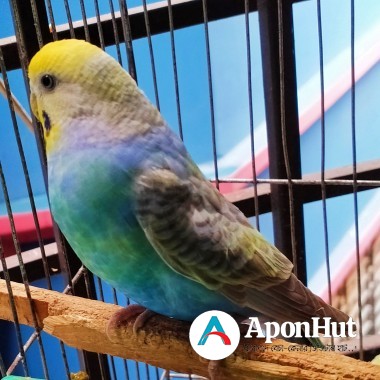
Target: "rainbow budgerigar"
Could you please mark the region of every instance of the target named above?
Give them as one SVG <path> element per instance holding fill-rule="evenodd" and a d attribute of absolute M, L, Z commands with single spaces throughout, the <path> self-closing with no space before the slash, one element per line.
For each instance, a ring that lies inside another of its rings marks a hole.
<path fill-rule="evenodd" d="M 303 285 L 292 273 L 292 263 L 257 231 L 240 211 L 220 194 L 202 174 L 189 155 L 182 141 L 169 127 L 159 112 L 138 88 L 134 80 L 114 59 L 99 48 L 84 41 L 72 39 L 48 43 L 31 60 L 29 71 L 32 110 L 44 129 L 48 167 L 48 187 L 52 213 L 63 234 L 87 268 L 141 306 L 132 310 L 131 315 L 144 309 L 181 320 L 192 321 L 203 312 L 214 309 L 241 316 L 263 315 L 267 320 L 282 321 L 308 321 L 313 317 L 331 317 L 334 322 L 348 321 L 348 316 L 327 304 Z"/>

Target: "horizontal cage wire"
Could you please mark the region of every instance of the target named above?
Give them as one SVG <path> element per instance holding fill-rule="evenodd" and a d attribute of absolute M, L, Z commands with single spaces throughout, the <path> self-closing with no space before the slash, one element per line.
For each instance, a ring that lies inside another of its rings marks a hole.
<path fill-rule="evenodd" d="M 333 2 L 325 0 L 172 0 L 164 1 L 132 0 L 107 1 L 89 0 L 12 0 L 0 3 L 0 181 L 0 376 L 15 375 L 42 379 L 204 379 L 196 374 L 179 373 L 156 365 L 159 359 L 144 362 L 143 350 L 134 357 L 137 361 L 98 351 L 94 352 L 74 348 L 44 332 L 39 318 L 42 306 L 32 298 L 35 287 L 122 306 L 131 305 L 133 301 L 86 268 L 76 255 L 52 218 L 48 198 L 47 166 L 43 128 L 30 113 L 28 66 L 34 54 L 49 42 L 67 39 L 83 39 L 100 47 L 115 58 L 132 77 L 183 142 L 203 173 L 222 194 L 248 217 L 250 222 L 292 262 L 296 276 L 323 300 L 351 316 L 357 324 L 357 337 L 349 342 L 341 338 L 322 341 L 330 347 L 347 344 L 349 355 L 367 362 L 380 353 L 380 213 L 378 209 L 380 194 L 380 160 L 378 152 L 380 109 L 375 102 L 380 96 L 379 31 L 380 3 L 375 0 L 344 0 Z M 26 301 L 22 315 L 19 311 L 19 292 L 11 282 L 21 282 Z M 23 325 L 26 313 L 29 326 Z"/>

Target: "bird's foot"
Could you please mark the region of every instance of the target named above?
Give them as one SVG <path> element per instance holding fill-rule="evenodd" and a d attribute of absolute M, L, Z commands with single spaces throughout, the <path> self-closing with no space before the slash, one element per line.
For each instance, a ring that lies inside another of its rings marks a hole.
<path fill-rule="evenodd" d="M 133 325 L 133 334 L 137 335 L 138 331 L 143 327 L 149 318 L 156 314 L 152 311 L 142 306 L 135 304 L 126 307 L 116 312 L 110 319 L 107 326 L 106 331 L 108 338 L 112 341 L 114 336 L 119 334 L 121 328 L 127 325 L 131 319 L 135 318 Z"/>

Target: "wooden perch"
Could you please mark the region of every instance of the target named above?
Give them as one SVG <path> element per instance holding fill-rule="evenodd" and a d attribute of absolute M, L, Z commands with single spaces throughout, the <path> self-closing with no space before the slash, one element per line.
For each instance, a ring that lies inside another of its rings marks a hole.
<path fill-rule="evenodd" d="M 208 376 L 207 361 L 201 361 L 189 344 L 188 334 L 189 324 L 160 316 L 153 316 L 135 337 L 130 324 L 121 330 L 110 341 L 105 332 L 108 320 L 121 307 L 101 302 L 67 295 L 30 286 L 31 293 L 41 328 L 48 333 L 60 339 L 69 346 L 94 352 L 103 353 L 144 362 L 160 367 L 180 372 Z M 293 350 L 299 347 L 278 339 L 271 345 L 265 345 L 261 339 L 243 339 L 235 353 L 221 362 L 221 371 L 220 380 L 227 379 L 243 380 L 248 379 L 344 379 L 380 379 L 380 366 L 358 361 L 334 352 L 305 352 Z M 20 323 L 33 326 L 33 321 L 30 307 L 23 284 L 12 283 L 13 293 Z M 0 279 L 0 319 L 13 320 L 5 281 Z"/>

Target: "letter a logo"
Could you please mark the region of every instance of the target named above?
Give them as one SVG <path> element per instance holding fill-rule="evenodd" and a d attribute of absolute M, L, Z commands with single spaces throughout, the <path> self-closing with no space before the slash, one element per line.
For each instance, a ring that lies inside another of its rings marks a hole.
<path fill-rule="evenodd" d="M 204 345 L 210 335 L 216 335 L 220 337 L 225 345 L 231 345 L 231 341 L 230 339 L 225 333 L 219 320 L 217 316 L 216 317 L 215 315 L 211 317 L 209 322 L 199 342 L 198 341 L 198 345 Z M 213 329 L 214 327 L 217 331 L 212 331 Z"/>
<path fill-rule="evenodd" d="M 192 347 L 200 356 L 210 360 L 218 360 L 223 359 L 232 354 L 238 346 L 240 339 L 240 330 L 236 321 L 228 314 L 222 311 L 212 310 L 199 315 L 193 322 L 190 328 L 189 336 Z"/>

